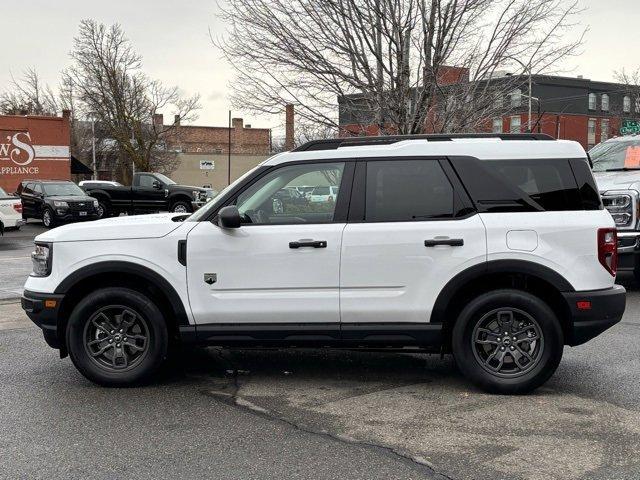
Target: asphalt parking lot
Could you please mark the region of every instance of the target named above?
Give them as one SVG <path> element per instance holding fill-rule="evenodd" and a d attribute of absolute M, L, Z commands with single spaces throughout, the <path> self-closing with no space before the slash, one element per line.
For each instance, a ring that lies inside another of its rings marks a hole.
<path fill-rule="evenodd" d="M 425 355 L 312 350 L 291 351 L 198 349 L 181 354 L 152 386 L 132 389 L 101 389 L 84 380 L 67 358 L 62 360 L 43 341 L 40 332 L 26 320 L 15 299 L 30 269 L 28 257 L 37 225 L 29 223 L 21 232 L 9 232 L 0 241 L 0 440 L 0 478 L 217 478 L 230 479 L 307 478 L 311 479 L 374 478 L 527 479 L 640 480 L 640 287 L 628 276 L 619 279 L 628 289 L 628 307 L 622 322 L 585 346 L 567 348 L 559 370 L 544 387 L 529 396 L 492 396 L 477 391 L 459 375 L 451 358 Z"/>

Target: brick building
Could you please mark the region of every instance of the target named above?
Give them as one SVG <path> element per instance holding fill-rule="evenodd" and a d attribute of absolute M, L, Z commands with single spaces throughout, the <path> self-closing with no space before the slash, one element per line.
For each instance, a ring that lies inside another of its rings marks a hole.
<path fill-rule="evenodd" d="M 34 116 L 0 116 L 0 187 L 9 192 L 14 192 L 21 181 L 25 178 L 70 180 L 71 174 L 70 137 L 70 116 L 68 111 L 64 111 L 62 117 Z"/>
<path fill-rule="evenodd" d="M 233 118 L 231 131 L 226 127 L 180 125 L 165 137 L 166 149 L 177 152 L 179 163 L 178 167 L 171 175 L 172 179 L 178 183 L 198 186 L 209 185 L 218 190 L 222 189 L 228 182 L 229 145 L 231 149 L 231 180 L 234 180 L 265 159 L 270 155 L 271 147 L 271 129 L 253 128 L 249 125 L 245 125 L 242 118 Z M 154 121 L 163 122 L 163 115 L 157 115 Z M 231 143 L 229 144 L 229 134 L 231 132 Z"/>
<path fill-rule="evenodd" d="M 494 118 L 488 118 L 483 131 L 499 133 L 516 132 L 526 132 L 528 124 L 528 95 L 534 98 L 532 102 L 532 131 L 547 133 L 555 138 L 576 140 L 586 149 L 611 137 L 620 134 L 620 129 L 624 121 L 640 120 L 640 91 L 638 87 L 616 83 L 595 81 L 579 77 L 575 78 L 545 75 L 532 75 L 532 90 L 528 92 L 528 76 L 505 76 L 487 80 L 491 82 L 503 82 L 507 81 L 516 85 L 515 89 L 505 98 L 492 99 L 503 107 L 503 114 Z M 358 113 L 342 108 L 338 111 L 342 135 L 347 135 L 351 132 L 364 131 L 368 135 L 377 134 L 377 128 L 372 119 L 360 118 Z M 447 71 L 451 81 L 455 77 L 451 72 Z M 460 81 L 466 81 L 463 75 Z"/>

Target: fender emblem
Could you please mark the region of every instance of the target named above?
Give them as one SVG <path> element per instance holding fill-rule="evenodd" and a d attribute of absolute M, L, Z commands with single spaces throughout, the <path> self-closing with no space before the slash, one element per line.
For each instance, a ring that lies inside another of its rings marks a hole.
<path fill-rule="evenodd" d="M 215 273 L 205 273 L 204 276 L 204 282 L 210 285 L 216 283 L 217 279 L 217 274 Z"/>

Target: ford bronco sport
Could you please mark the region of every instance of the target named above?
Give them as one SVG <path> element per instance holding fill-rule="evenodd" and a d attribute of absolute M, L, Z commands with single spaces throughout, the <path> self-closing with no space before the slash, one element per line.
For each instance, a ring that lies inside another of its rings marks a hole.
<path fill-rule="evenodd" d="M 619 321 L 625 308 L 625 289 L 614 284 L 617 260 L 615 224 L 603 206 L 584 151 L 577 142 L 555 140 L 540 134 L 486 135 L 348 138 L 309 142 L 293 151 L 273 156 L 229 186 L 218 197 L 191 216 L 163 214 L 110 219 L 58 228 L 36 237 L 32 274 L 26 282 L 22 304 L 28 315 L 42 329 L 47 342 L 70 359 L 88 379 L 106 386 L 135 384 L 148 380 L 163 362 L 172 342 L 233 347 L 339 347 L 452 353 L 460 370 L 483 390 L 504 393 L 528 392 L 544 383 L 558 367 L 565 345 L 579 346 Z M 335 201 L 276 204 L 282 189 L 300 186 L 338 187 Z"/>

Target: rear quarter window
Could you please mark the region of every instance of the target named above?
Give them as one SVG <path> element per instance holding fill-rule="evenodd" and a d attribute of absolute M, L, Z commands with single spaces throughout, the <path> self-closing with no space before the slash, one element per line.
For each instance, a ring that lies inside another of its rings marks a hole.
<path fill-rule="evenodd" d="M 581 178 L 580 188 L 569 159 L 480 160 L 469 158 L 453 158 L 452 163 L 479 211 L 484 212 L 547 211 L 588 210 L 601 208 L 597 191 L 589 191 L 595 187 L 591 173 L 583 171 L 581 164 L 575 164 Z M 581 160 L 585 167 L 587 161 Z"/>

